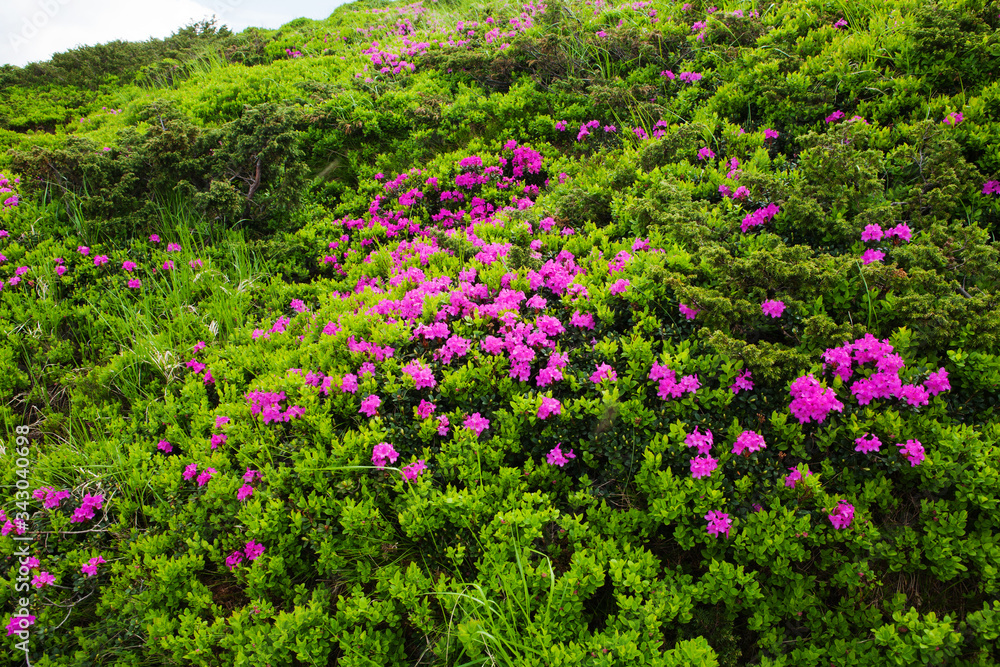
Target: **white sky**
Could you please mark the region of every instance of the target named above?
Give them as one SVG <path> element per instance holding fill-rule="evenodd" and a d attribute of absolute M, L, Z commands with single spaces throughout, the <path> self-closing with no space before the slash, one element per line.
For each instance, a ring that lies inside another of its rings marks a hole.
<path fill-rule="evenodd" d="M 225 24 L 236 33 L 250 26 L 275 28 L 298 17 L 324 19 L 346 0 L 13 0 L 0 0 L 0 64 L 23 66 L 30 62 L 48 60 L 52 54 L 85 45 L 93 45 L 116 40 L 141 41 L 151 38 L 164 38 L 189 23 L 216 15 L 219 25 Z"/>

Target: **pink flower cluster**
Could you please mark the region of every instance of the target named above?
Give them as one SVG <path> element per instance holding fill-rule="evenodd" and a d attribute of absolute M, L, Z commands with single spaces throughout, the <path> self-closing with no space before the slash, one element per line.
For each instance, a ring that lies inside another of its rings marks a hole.
<path fill-rule="evenodd" d="M 780 208 L 777 204 L 771 203 L 765 207 L 760 208 L 745 216 L 741 223 L 741 231 L 745 233 L 750 229 L 757 226 L 763 225 L 773 219 L 776 214 L 780 212 Z"/>
<path fill-rule="evenodd" d="M 255 391 L 246 393 L 245 399 L 251 404 L 251 415 L 261 415 L 262 422 L 266 424 L 273 422 L 288 422 L 292 419 L 300 417 L 305 414 L 305 409 L 300 406 L 294 405 L 283 411 L 280 403 L 286 400 L 285 392 L 271 392 Z"/>
<path fill-rule="evenodd" d="M 707 522 L 707 532 L 711 535 L 718 537 L 724 534 L 728 539 L 732 525 L 732 521 L 729 514 L 721 512 L 716 510 L 712 510 L 704 517 Z"/>
<path fill-rule="evenodd" d="M 85 564 L 81 566 L 81 572 L 89 577 L 95 576 L 97 573 L 97 565 L 106 563 L 102 556 L 97 556 L 88 560 Z"/>
<path fill-rule="evenodd" d="M 226 558 L 226 565 L 231 571 L 243 562 L 245 556 L 248 561 L 254 561 L 264 553 L 265 548 L 262 544 L 257 543 L 252 539 L 246 542 L 245 547 L 243 551 L 234 551 L 231 555 Z"/>
<path fill-rule="evenodd" d="M 558 399 L 543 396 L 541 399 L 541 403 L 538 409 L 537 416 L 539 419 L 543 420 L 547 418 L 551 415 L 557 415 L 561 414 L 561 403 Z"/>
<path fill-rule="evenodd" d="M 765 300 L 761 305 L 762 313 L 773 318 L 780 318 L 786 307 L 783 301 L 777 300 Z"/>
<path fill-rule="evenodd" d="M 766 444 L 762 435 L 750 430 L 745 430 L 739 435 L 735 441 L 731 452 L 737 455 L 741 455 L 748 452 L 754 452 L 766 449 Z"/>
<path fill-rule="evenodd" d="M 700 385 L 697 375 L 690 375 L 684 376 L 678 381 L 675 371 L 666 366 L 654 361 L 647 379 L 658 381 L 658 396 L 663 400 L 670 398 L 679 398 L 685 393 L 695 394 Z"/>
<path fill-rule="evenodd" d="M 80 507 L 75 510 L 70 520 L 72 522 L 81 523 L 93 519 L 95 511 L 102 508 L 104 499 L 102 494 L 93 495 L 85 494 Z"/>
<path fill-rule="evenodd" d="M 850 526 L 854 517 L 854 506 L 844 500 L 840 500 L 833 513 L 828 515 L 829 520 L 835 529 L 844 529 Z"/>
<path fill-rule="evenodd" d="M 837 400 L 836 395 L 832 388 L 824 388 L 813 375 L 809 374 L 796 379 L 790 386 L 790 393 L 793 399 L 789 407 L 790 411 L 800 422 L 804 424 L 814 420 L 818 423 L 822 423 L 831 411 L 843 412 L 844 404 Z"/>
<path fill-rule="evenodd" d="M 813 473 L 806 468 L 804 473 L 797 468 L 793 467 L 789 467 L 790 474 L 786 476 L 785 482 L 785 486 L 794 489 L 797 482 L 802 480 L 804 477 L 811 476 Z"/>
<path fill-rule="evenodd" d="M 695 318 L 700 311 L 700 309 L 690 307 L 685 304 L 681 303 L 679 306 L 679 311 L 686 319 L 691 320 L 695 319 Z"/>
<path fill-rule="evenodd" d="M 466 416 L 463 422 L 463 426 L 475 433 L 477 437 L 481 436 L 482 432 L 488 429 L 490 424 L 489 420 L 481 416 L 480 412 L 476 412 L 471 415 Z"/>
<path fill-rule="evenodd" d="M 402 371 L 413 379 L 416 389 L 429 388 L 434 388 L 437 384 L 432 370 L 428 367 L 424 365 L 418 360 L 414 360 L 403 367 Z"/>
<path fill-rule="evenodd" d="M 47 509 L 53 509 L 58 508 L 62 500 L 70 497 L 70 490 L 63 490 L 57 491 L 52 487 L 41 487 L 32 492 L 33 497 L 38 500 L 43 502 L 43 507 Z"/>
<path fill-rule="evenodd" d="M 754 386 L 752 379 L 752 375 L 750 370 L 744 370 L 741 374 L 736 377 L 732 385 L 730 385 L 730 389 L 734 395 L 738 394 L 742 390 L 746 390 L 748 391 L 753 390 Z"/>
<path fill-rule="evenodd" d="M 617 381 L 618 377 L 616 371 L 608 364 L 604 363 L 596 366 L 596 371 L 590 376 L 589 380 L 596 385 L 600 384 L 603 380 L 613 381 L 611 382 Z"/>
<path fill-rule="evenodd" d="M 401 470 L 401 474 L 406 481 L 415 481 L 423 471 L 428 469 L 424 460 L 419 460 L 406 466 Z"/>
<path fill-rule="evenodd" d="M 373 447 L 371 459 L 374 465 L 378 468 L 384 468 L 387 463 L 395 463 L 399 455 L 391 444 L 385 442 L 381 442 Z"/>
<path fill-rule="evenodd" d="M 546 459 L 549 465 L 555 465 L 561 467 L 565 465 L 571 459 L 575 458 L 575 455 L 572 449 L 565 453 L 561 451 L 561 441 L 548 453 Z"/>
<path fill-rule="evenodd" d="M 905 401 L 912 406 L 927 405 L 931 396 L 951 389 L 946 370 L 942 368 L 929 374 L 923 385 L 903 383 L 899 373 L 906 367 L 901 355 L 895 354 L 892 345 L 886 340 L 880 341 L 869 333 L 863 338 L 836 348 L 827 349 L 824 353 L 824 366 L 835 366 L 835 373 L 846 381 L 854 375 L 853 364 L 863 365 L 875 361 L 875 372 L 868 377 L 862 377 L 851 385 L 850 391 L 857 398 L 859 405 L 867 405 L 874 399 L 896 398 Z"/>

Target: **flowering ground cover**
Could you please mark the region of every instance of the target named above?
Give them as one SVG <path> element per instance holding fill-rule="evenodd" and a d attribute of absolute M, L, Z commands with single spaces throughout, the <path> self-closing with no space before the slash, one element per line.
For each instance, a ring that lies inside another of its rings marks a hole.
<path fill-rule="evenodd" d="M 0 68 L 0 351 L 4 476 L 0 522 L 10 656 L 36 664 L 631 665 L 993 664 L 1000 632 L 1000 558 L 998 234 L 1000 227 L 1000 86 L 994 76 L 1000 17 L 985 3 L 701 3 L 590 0 L 544 4 L 353 2 L 326 19 L 236 35 L 201 24 L 176 35 L 169 62 L 158 44 L 82 49 L 27 68 Z"/>

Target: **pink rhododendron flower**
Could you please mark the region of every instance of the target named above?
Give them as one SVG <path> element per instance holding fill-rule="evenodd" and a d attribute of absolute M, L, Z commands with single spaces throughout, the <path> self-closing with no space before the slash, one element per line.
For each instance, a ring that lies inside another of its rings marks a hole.
<path fill-rule="evenodd" d="M 882 260 L 885 256 L 884 252 L 873 249 L 867 249 L 862 256 L 862 264 L 867 265 Z"/>
<path fill-rule="evenodd" d="M 780 135 L 777 131 L 767 127 L 764 131 L 765 139 L 775 139 Z"/>
<path fill-rule="evenodd" d="M 792 472 L 786 476 L 785 482 L 785 486 L 794 489 L 796 482 L 800 481 L 804 477 L 811 476 L 813 473 L 806 468 L 804 474 L 796 467 L 787 468 Z"/>
<path fill-rule="evenodd" d="M 245 553 L 248 560 L 253 561 L 260 557 L 265 552 L 265 547 L 251 539 L 245 545 L 244 553 Z"/>
<path fill-rule="evenodd" d="M 129 272 L 133 271 L 137 267 L 136 263 L 128 260 L 127 260 L 122 263 L 122 269 Z"/>
<path fill-rule="evenodd" d="M 942 367 L 936 372 L 931 372 L 923 385 L 930 395 L 936 395 L 941 392 L 950 390 L 951 386 L 948 380 L 948 372 Z"/>
<path fill-rule="evenodd" d="M 436 406 L 434 403 L 429 402 L 425 400 L 421 400 L 421 401 L 417 408 L 417 412 L 418 416 L 422 419 L 428 419 L 435 410 Z"/>
<path fill-rule="evenodd" d="M 254 491 L 253 487 L 248 484 L 243 484 L 239 489 L 237 495 L 237 499 L 240 501 L 244 501 L 252 495 Z"/>
<path fill-rule="evenodd" d="M 167 247 L 167 252 L 177 252 L 182 250 L 182 248 L 179 244 L 175 243 L 169 243 Z"/>
<path fill-rule="evenodd" d="M 728 539 L 732 524 L 730 515 L 716 510 L 712 510 L 704 517 L 707 522 L 707 532 L 711 535 L 718 537 L 724 533 Z"/>
<path fill-rule="evenodd" d="M 159 236 L 155 234 L 151 234 L 149 237 L 149 241 L 153 243 L 158 243 L 160 242 L 160 238 Z"/>
<path fill-rule="evenodd" d="M 570 321 L 571 326 L 575 326 L 580 328 L 584 328 L 592 330 L 595 326 L 593 314 L 591 313 L 580 313 L 579 311 L 575 311 L 571 316 Z"/>
<path fill-rule="evenodd" d="M 55 578 L 52 574 L 43 571 L 33 577 L 32 584 L 35 588 L 41 588 L 47 585 L 53 585 L 55 582 Z"/>
<path fill-rule="evenodd" d="M 561 449 L 561 443 L 558 443 L 546 456 L 547 463 L 550 465 L 555 465 L 561 467 L 565 465 L 571 459 L 576 458 L 572 449 L 565 453 Z"/>
<path fill-rule="evenodd" d="M 855 441 L 856 446 L 855 451 L 865 453 L 878 452 L 882 443 L 880 441 L 876 436 L 866 433 L 866 435 L 858 438 Z M 865 439 L 869 437 L 871 439 Z"/>
<path fill-rule="evenodd" d="M 833 513 L 827 516 L 835 529 L 843 529 L 849 527 L 853 521 L 854 513 L 854 506 L 844 500 L 840 500 Z"/>
<path fill-rule="evenodd" d="M 86 246 L 78 246 L 78 249 L 77 249 L 79 253 L 85 256 L 89 255 L 90 251 L 90 248 Z"/>
<path fill-rule="evenodd" d="M 98 556 L 90 559 L 81 568 L 81 572 L 89 577 L 97 575 L 97 565 L 106 563 L 102 556 Z"/>
<path fill-rule="evenodd" d="M 438 434 L 441 436 L 447 436 L 449 432 L 450 422 L 447 416 L 443 415 L 438 418 Z"/>
<path fill-rule="evenodd" d="M 609 289 L 610 293 L 615 295 L 623 293 L 630 285 L 630 281 L 626 279 L 620 279 L 611 285 Z"/>
<path fill-rule="evenodd" d="M 825 119 L 828 124 L 836 121 L 841 119 L 845 115 L 843 111 L 837 110 Z"/>
<path fill-rule="evenodd" d="M 182 476 L 186 480 L 190 480 L 194 478 L 197 474 L 198 464 L 193 463 L 186 466 Z"/>
<path fill-rule="evenodd" d="M 105 255 L 99 255 L 94 258 L 94 266 L 100 266 L 106 264 L 111 260 Z"/>
<path fill-rule="evenodd" d="M 359 412 L 365 414 L 370 418 L 375 416 L 381 404 L 381 400 L 379 396 L 373 394 L 362 400 Z"/>
<path fill-rule="evenodd" d="M 217 449 L 219 445 L 221 445 L 225 443 L 228 437 L 227 435 L 223 434 L 213 434 L 211 438 L 211 449 Z"/>
<path fill-rule="evenodd" d="M 865 228 L 861 235 L 861 240 L 866 242 L 869 241 L 877 241 L 883 239 L 884 233 L 880 225 L 876 224 L 868 224 Z"/>
<path fill-rule="evenodd" d="M 693 478 L 698 479 L 711 476 L 711 473 L 718 467 L 718 461 L 710 456 L 696 456 L 691 459 L 690 464 L 690 470 Z"/>
<path fill-rule="evenodd" d="M 685 304 L 681 303 L 679 306 L 679 311 L 686 319 L 691 320 L 695 319 L 695 318 L 700 311 L 700 309 L 695 309 L 690 307 Z"/>
<path fill-rule="evenodd" d="M 427 467 L 424 460 L 419 460 L 408 465 L 401 469 L 401 476 L 408 481 L 415 481 L 422 472 L 427 469 Z"/>
<path fill-rule="evenodd" d="M 741 455 L 745 452 L 755 452 L 766 448 L 766 444 L 764 438 L 754 431 L 749 430 L 745 430 L 737 438 L 731 450 L 733 454 Z"/>
<path fill-rule="evenodd" d="M 901 448 L 899 453 L 907 459 L 913 467 L 921 463 L 925 457 L 925 449 L 919 441 L 914 439 L 909 439 L 905 444 L 897 443 L 896 446 Z"/>
<path fill-rule="evenodd" d="M 754 387 L 751 371 L 747 369 L 742 372 L 741 374 L 736 377 L 732 385 L 730 385 L 730 389 L 734 395 L 739 393 L 742 390 L 752 390 Z"/>
<path fill-rule="evenodd" d="M 688 447 L 696 447 L 700 455 L 708 455 L 714 443 L 712 431 L 708 430 L 704 433 L 700 432 L 699 428 L 696 427 L 694 431 L 686 436 L 685 443 Z"/>
<path fill-rule="evenodd" d="M 960 124 L 964 120 L 962 112 L 950 112 L 944 120 L 942 120 L 942 124 L 953 126 Z"/>
<path fill-rule="evenodd" d="M 557 415 L 561 414 L 561 404 L 559 400 L 547 397 L 542 397 L 540 406 L 537 414 L 538 418 L 543 420 L 553 414 Z"/>
<path fill-rule="evenodd" d="M 767 315 L 773 318 L 780 318 L 786 307 L 782 301 L 778 300 L 765 300 L 761 305 L 762 312 Z"/>
<path fill-rule="evenodd" d="M 490 424 L 489 420 L 481 416 L 479 412 L 476 412 L 471 415 L 465 417 L 463 424 L 465 427 L 476 433 L 477 437 L 481 436 L 482 432 L 488 429 Z"/>
<path fill-rule="evenodd" d="M 793 398 L 789 407 L 791 413 L 802 423 L 807 423 L 814 420 L 818 423 L 822 423 L 831 411 L 843 412 L 844 405 L 838 401 L 832 388 L 823 388 L 813 374 L 800 377 L 791 383 L 790 393 Z"/>
<path fill-rule="evenodd" d="M 199 487 L 203 486 L 209 482 L 212 477 L 217 471 L 213 468 L 209 467 L 197 476 L 196 481 Z"/>
<path fill-rule="evenodd" d="M 698 153 L 698 161 L 702 160 L 711 159 L 716 156 L 714 152 L 707 146 L 700 149 Z"/>
<path fill-rule="evenodd" d="M 374 446 L 371 459 L 374 465 L 378 468 L 383 468 L 388 463 L 395 463 L 399 455 L 390 443 L 382 442 Z"/>
<path fill-rule="evenodd" d="M 231 570 L 236 568 L 244 559 L 243 553 L 240 551 L 235 551 L 227 557 L 225 562 L 227 567 Z"/>
<path fill-rule="evenodd" d="M 414 360 L 403 367 L 402 371 L 413 379 L 416 389 L 429 388 L 433 388 L 438 384 L 431 369 L 423 364 L 418 360 Z"/>
<path fill-rule="evenodd" d="M 595 371 L 589 378 L 595 385 L 600 384 L 601 381 L 605 379 L 612 381 L 616 381 L 618 379 L 616 371 L 609 365 L 605 363 L 597 366 Z"/>
<path fill-rule="evenodd" d="M 884 236 L 887 238 L 897 237 L 904 241 L 909 242 L 912 237 L 912 230 L 904 223 L 900 223 L 900 224 L 886 231 Z"/>

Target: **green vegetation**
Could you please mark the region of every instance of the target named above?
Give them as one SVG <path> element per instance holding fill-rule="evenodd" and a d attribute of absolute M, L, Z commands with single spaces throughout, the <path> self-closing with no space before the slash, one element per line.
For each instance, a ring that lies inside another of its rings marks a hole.
<path fill-rule="evenodd" d="M 53 665 L 827 665 L 996 664 L 1000 634 L 1000 415 L 1000 80 L 1000 15 L 984 0 L 771 3 L 568 0 L 522 5 L 457 0 L 403 5 L 377 0 L 343 5 L 330 18 L 235 34 L 208 22 L 187 27 L 168 39 L 80 48 L 26 68 L 0 67 L 0 391 L 3 585 L 12 664 Z"/>

